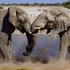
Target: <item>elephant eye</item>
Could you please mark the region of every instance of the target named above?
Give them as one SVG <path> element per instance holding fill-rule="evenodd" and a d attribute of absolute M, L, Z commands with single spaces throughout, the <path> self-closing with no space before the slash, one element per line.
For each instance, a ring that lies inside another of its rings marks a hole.
<path fill-rule="evenodd" d="M 53 26 L 53 23 L 55 22 L 51 21 L 47 21 L 47 26 Z"/>
<path fill-rule="evenodd" d="M 47 19 L 49 18 L 45 17 L 46 20 L 49 20 Z"/>
<path fill-rule="evenodd" d="M 47 23 L 54 23 L 54 21 L 49 21 L 51 20 L 47 21 Z"/>
<path fill-rule="evenodd" d="M 37 29 L 36 28 L 34 32 L 31 33 L 35 34 L 38 33 L 39 30 Z"/>

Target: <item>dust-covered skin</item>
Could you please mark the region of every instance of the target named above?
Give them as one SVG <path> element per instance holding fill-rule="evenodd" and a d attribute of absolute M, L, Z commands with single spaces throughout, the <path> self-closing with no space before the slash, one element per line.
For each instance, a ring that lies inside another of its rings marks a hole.
<path fill-rule="evenodd" d="M 55 30 L 56 34 L 58 34 L 60 37 L 60 50 L 61 54 L 60 52 L 60 57 L 65 59 L 65 58 L 67 51 L 67 50 L 69 46 L 69 42 L 68 44 L 69 40 L 68 37 L 70 33 L 69 34 L 70 26 L 70 19 L 69 14 L 60 8 L 49 8 L 45 10 L 35 19 L 35 20 L 31 26 L 31 31 L 32 33 L 36 33 L 38 31 L 43 29 L 47 29 L 48 33 L 47 31 L 48 34 L 51 30 Z M 69 36 L 69 38 L 70 38 L 70 37 Z"/>

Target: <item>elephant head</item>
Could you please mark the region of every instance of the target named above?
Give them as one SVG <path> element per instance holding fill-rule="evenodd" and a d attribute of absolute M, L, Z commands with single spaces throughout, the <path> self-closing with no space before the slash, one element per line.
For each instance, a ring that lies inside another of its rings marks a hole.
<path fill-rule="evenodd" d="M 31 25 L 30 20 L 28 16 L 25 12 L 20 9 L 17 9 L 16 13 L 17 19 L 18 24 L 16 24 L 16 28 L 19 29 L 22 33 L 26 32 L 30 32 L 30 27 Z"/>
<path fill-rule="evenodd" d="M 31 31 L 32 33 L 37 33 L 38 32 L 38 30 L 42 30 L 46 28 L 47 23 L 51 23 L 51 25 L 52 25 L 53 22 L 55 21 L 55 19 L 54 16 L 48 10 L 45 10 L 34 20 L 34 22 L 32 23 L 32 25 L 31 25 Z M 50 21 L 49 20 L 50 20 Z M 52 27 L 52 26 L 51 26 Z M 48 27 L 47 28 L 48 28 Z"/>
<path fill-rule="evenodd" d="M 65 28 L 66 30 L 69 25 L 69 20 L 70 22 L 68 14 L 65 14 L 67 13 L 58 8 L 49 8 L 51 9 L 47 9 L 42 12 L 34 21 L 31 26 L 31 28 L 30 28 L 32 33 L 38 32 L 38 30 L 47 29 L 53 29 L 53 27 L 56 31 L 60 32 L 65 30 Z M 67 25 L 65 25 L 66 22 Z"/>
<path fill-rule="evenodd" d="M 19 8 L 15 7 L 15 6 L 11 7 L 8 8 L 7 14 L 5 15 L 5 17 L 3 18 L 3 26 L 2 26 L 2 30 L 0 30 L 8 35 L 8 40 L 11 40 L 11 33 L 13 33 L 14 31 L 17 28 L 18 30 L 23 33 L 25 32 L 29 33 L 30 32 L 30 21 L 27 14 L 26 14 L 26 12 L 24 12 L 25 11 Z M 9 42 L 9 41 L 8 41 Z M 9 44 L 9 43 L 8 44 Z"/>
<path fill-rule="evenodd" d="M 12 25 L 13 24 L 15 27 L 15 28 L 19 29 L 23 34 L 26 30 L 26 32 L 30 32 L 30 24 L 31 26 L 30 19 L 28 17 L 27 13 L 23 10 L 19 8 L 15 7 L 11 7 L 10 9 L 9 7 L 9 23 L 10 21 Z"/>

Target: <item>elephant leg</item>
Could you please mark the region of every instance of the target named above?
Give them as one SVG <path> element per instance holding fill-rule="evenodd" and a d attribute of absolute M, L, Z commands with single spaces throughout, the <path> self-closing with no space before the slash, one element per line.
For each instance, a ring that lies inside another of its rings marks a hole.
<path fill-rule="evenodd" d="M 68 51 L 70 54 L 70 46 L 68 46 Z"/>
<path fill-rule="evenodd" d="M 66 31 L 62 36 L 61 39 L 61 46 L 60 57 L 61 59 L 65 59 L 68 47 L 68 36 Z"/>
<path fill-rule="evenodd" d="M 26 56 L 30 55 L 33 49 L 35 43 L 34 40 L 34 36 L 32 34 L 26 33 L 28 41 L 28 46 L 26 48 L 26 52 L 23 52 L 23 55 Z"/>
<path fill-rule="evenodd" d="M 3 52 L 0 47 L 0 52 L 3 58 L 3 61 L 5 57 Z"/>

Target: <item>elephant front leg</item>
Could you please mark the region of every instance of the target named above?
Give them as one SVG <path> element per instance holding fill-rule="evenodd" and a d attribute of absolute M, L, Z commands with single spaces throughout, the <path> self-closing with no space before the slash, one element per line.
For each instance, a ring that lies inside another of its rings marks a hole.
<path fill-rule="evenodd" d="M 60 59 L 64 59 L 64 61 L 67 53 L 68 45 L 68 36 L 66 31 L 61 38 L 61 48 L 60 55 Z"/>
<path fill-rule="evenodd" d="M 3 61 L 5 57 L 3 52 L 0 47 L 0 52 L 3 58 Z"/>

